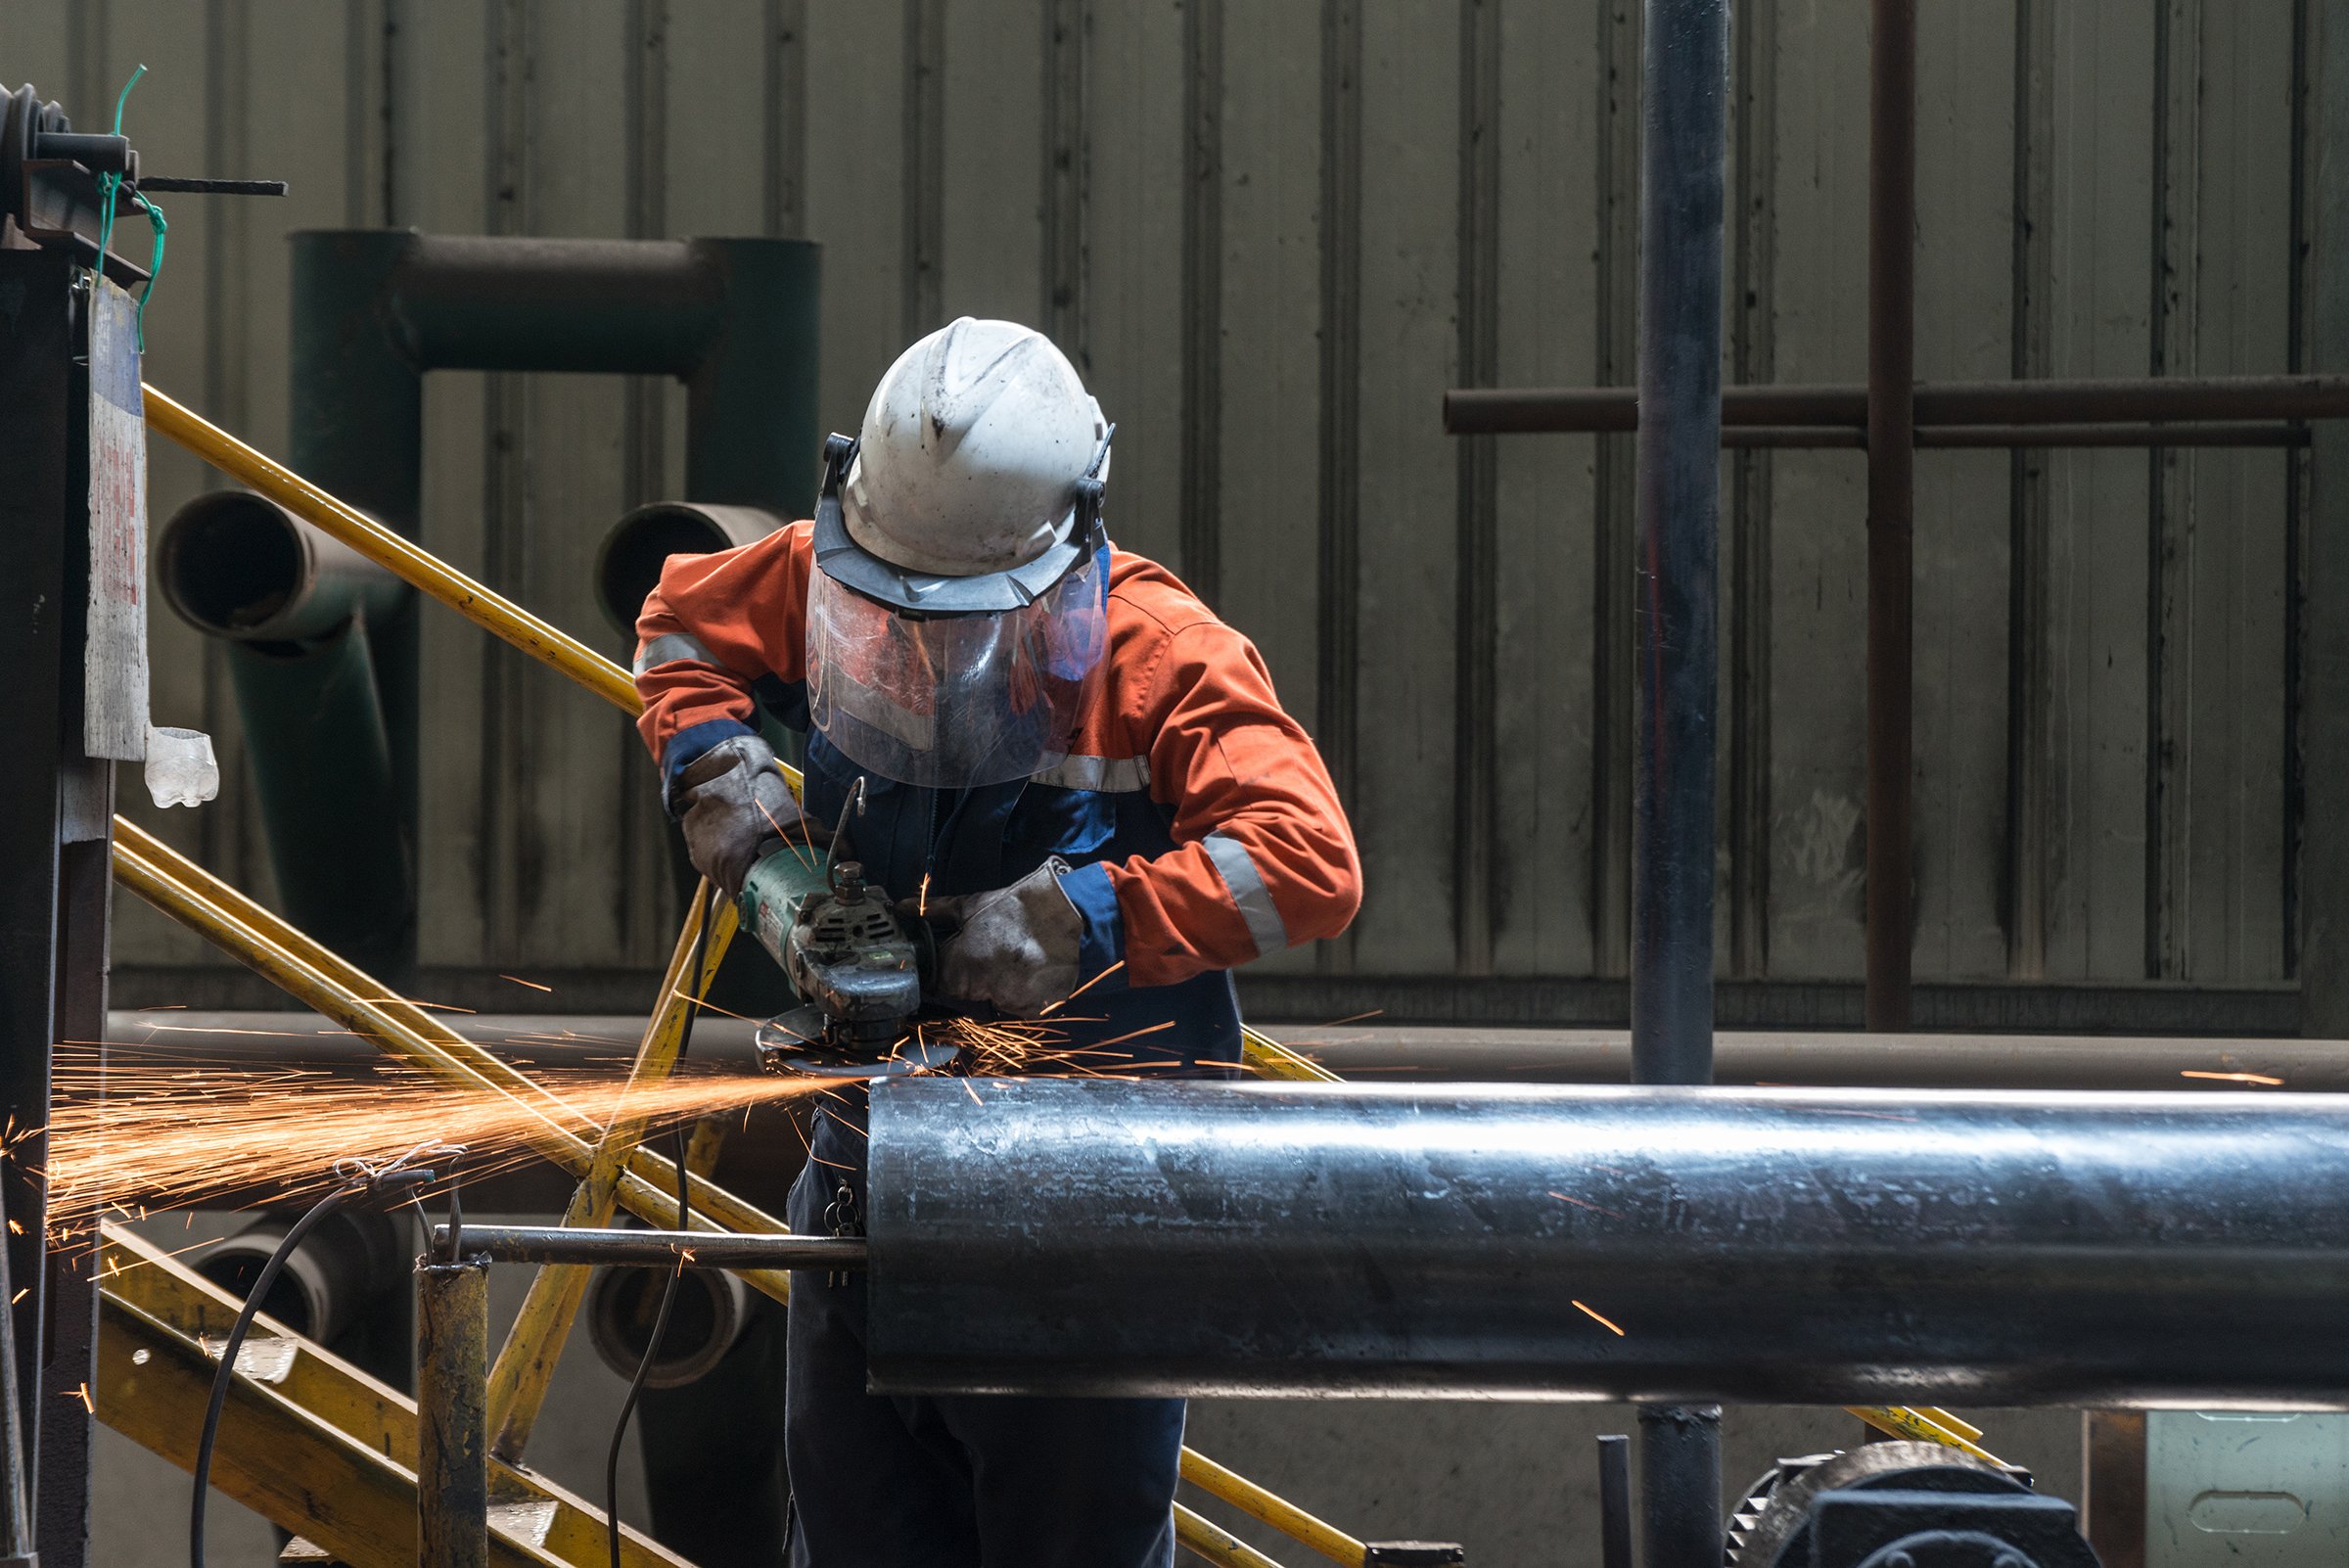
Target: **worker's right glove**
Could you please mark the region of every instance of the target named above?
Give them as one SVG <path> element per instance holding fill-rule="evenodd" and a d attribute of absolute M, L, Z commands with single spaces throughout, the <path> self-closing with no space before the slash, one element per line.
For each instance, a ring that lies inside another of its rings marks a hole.
<path fill-rule="evenodd" d="M 689 764 L 679 780 L 679 797 L 686 803 L 681 824 L 691 863 L 731 900 L 738 896 L 744 879 L 765 842 L 782 836 L 796 843 L 809 839 L 809 827 L 765 740 L 749 734 L 722 741 Z"/>

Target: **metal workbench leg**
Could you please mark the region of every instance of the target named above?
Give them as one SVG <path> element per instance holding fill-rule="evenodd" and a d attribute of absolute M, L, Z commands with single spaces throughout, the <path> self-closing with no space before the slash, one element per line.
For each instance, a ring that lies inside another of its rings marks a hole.
<path fill-rule="evenodd" d="M 488 1265 L 478 1257 L 452 1264 L 425 1263 L 418 1267 L 418 1561 L 421 1568 L 487 1568 L 486 1307 Z"/>

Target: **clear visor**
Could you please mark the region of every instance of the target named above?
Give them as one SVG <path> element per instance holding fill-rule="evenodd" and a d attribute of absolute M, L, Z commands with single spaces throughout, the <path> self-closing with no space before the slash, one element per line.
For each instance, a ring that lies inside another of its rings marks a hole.
<path fill-rule="evenodd" d="M 1062 761 L 1098 685 L 1106 643 L 1105 552 L 1095 552 L 1031 604 L 1011 611 L 925 617 L 898 612 L 834 580 L 822 569 L 811 574 L 807 605 L 807 687 L 811 721 L 852 762 L 889 779 L 925 788 L 968 788 L 1024 778 Z"/>

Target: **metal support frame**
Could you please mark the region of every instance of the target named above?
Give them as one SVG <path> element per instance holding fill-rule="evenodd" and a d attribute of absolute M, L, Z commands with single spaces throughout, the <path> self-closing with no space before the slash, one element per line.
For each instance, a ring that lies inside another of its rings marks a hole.
<path fill-rule="evenodd" d="M 96 1327 L 95 1295 L 79 1241 L 49 1245 L 43 1167 L 53 1040 L 102 1038 L 106 1006 L 107 840 L 114 785 L 114 764 L 86 758 L 83 747 L 84 618 L 89 576 L 87 371 L 83 364 L 87 275 L 63 253 L 0 250 L 0 660 L 11 681 L 9 766 L 0 772 L 0 1109 L 24 1135 L 13 1140 L 0 1178 L 0 1202 L 11 1222 L 5 1242 L 13 1350 L 14 1424 L 23 1474 L 5 1483 L 29 1495 L 35 1546 L 54 1568 L 75 1568 L 87 1554 L 89 1412 L 75 1393 L 88 1387 Z"/>
<path fill-rule="evenodd" d="M 454 1262 L 425 1261 L 418 1265 L 417 1363 L 418 1368 L 417 1551 L 418 1568 L 488 1568 L 489 1479 L 485 1397 L 487 1362 L 487 1258 L 469 1256 Z"/>

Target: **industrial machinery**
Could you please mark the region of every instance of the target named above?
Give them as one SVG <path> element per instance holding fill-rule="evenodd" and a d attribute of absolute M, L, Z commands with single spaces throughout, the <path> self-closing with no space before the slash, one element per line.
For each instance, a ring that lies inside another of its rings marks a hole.
<path fill-rule="evenodd" d="M 1933 1444 L 1887 1441 L 1841 1453 L 1783 1459 L 1751 1487 L 1728 1520 L 1724 1568 L 2098 1568 L 2098 1559 L 2079 1531 L 2074 1505 L 2034 1492 L 2028 1476 Z"/>

